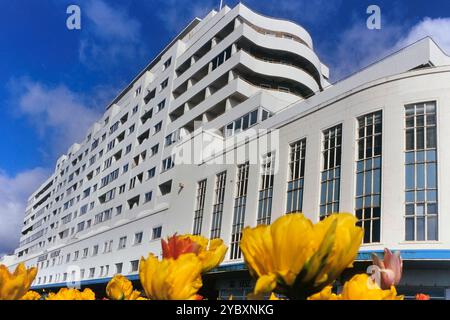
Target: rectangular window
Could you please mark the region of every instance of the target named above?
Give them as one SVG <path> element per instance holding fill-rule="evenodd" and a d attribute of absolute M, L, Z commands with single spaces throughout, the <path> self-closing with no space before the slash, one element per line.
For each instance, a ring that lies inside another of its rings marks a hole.
<path fill-rule="evenodd" d="M 226 183 L 226 179 L 227 173 L 226 171 L 223 172 L 216 175 L 215 196 L 212 215 L 212 219 L 211 234 L 210 238 L 213 239 L 220 238 L 224 201 Z"/>
<path fill-rule="evenodd" d="M 206 191 L 207 181 L 206 179 L 199 182 L 198 181 L 197 187 L 196 204 L 196 208 L 194 213 L 194 217 L 193 234 L 196 235 L 200 235 L 201 233 L 204 210 Z"/>
<path fill-rule="evenodd" d="M 153 228 L 152 233 L 152 240 L 160 239 L 162 235 L 162 226 L 158 226 L 158 227 Z"/>
<path fill-rule="evenodd" d="M 169 59 L 165 61 L 164 65 L 164 69 L 162 70 L 166 70 L 171 65 L 172 59 L 173 58 L 169 58 Z"/>
<path fill-rule="evenodd" d="M 427 102 L 418 104 L 408 105 L 405 107 L 406 115 L 406 142 L 405 165 L 405 241 L 438 241 L 438 212 L 437 167 L 437 147 L 436 102 Z"/>
<path fill-rule="evenodd" d="M 381 211 L 381 206 L 382 146 L 382 111 L 369 114 L 358 118 L 358 131 L 357 150 L 358 148 L 356 179 L 356 203 L 355 208 L 358 225 L 364 229 L 364 234 L 363 243 L 376 243 L 380 242 Z"/>
<path fill-rule="evenodd" d="M 123 265 L 122 263 L 117 263 L 116 266 L 116 274 L 120 274 L 122 273 Z"/>
<path fill-rule="evenodd" d="M 320 216 L 321 220 L 325 218 L 330 214 L 339 212 L 340 186 L 341 156 L 342 134 L 342 125 L 339 125 L 323 131 L 323 147 L 322 154 L 323 158 L 321 178 Z"/>
<path fill-rule="evenodd" d="M 150 179 L 154 177 L 155 177 L 156 171 L 156 167 L 151 168 L 153 169 L 148 170 L 148 179 Z"/>
<path fill-rule="evenodd" d="M 289 168 L 289 177 L 287 191 L 287 201 L 286 212 L 289 213 L 302 212 L 303 204 L 304 177 L 305 169 L 306 143 L 306 139 L 303 139 L 290 145 Z"/>
<path fill-rule="evenodd" d="M 162 165 L 162 172 L 168 171 L 169 170 L 174 167 L 175 163 L 175 155 L 173 155 L 163 160 Z"/>
<path fill-rule="evenodd" d="M 145 203 L 150 202 L 152 199 L 152 191 L 145 193 Z"/>
<path fill-rule="evenodd" d="M 143 233 L 144 232 L 140 232 L 135 234 L 134 245 L 138 245 L 142 243 Z"/>
<path fill-rule="evenodd" d="M 262 157 L 262 163 L 261 182 L 259 192 L 257 225 L 265 224 L 269 225 L 271 223 L 272 203 L 273 192 L 274 176 L 275 157 L 275 153 L 271 152 Z"/>
<path fill-rule="evenodd" d="M 160 87 L 160 91 L 164 90 L 168 85 L 168 78 L 166 79 L 161 83 Z"/>
<path fill-rule="evenodd" d="M 162 127 L 162 121 L 158 122 L 154 127 L 154 134 L 156 134 L 161 131 Z"/>
<path fill-rule="evenodd" d="M 126 237 L 121 237 L 119 241 L 119 244 L 118 249 L 121 250 L 119 249 L 124 249 L 126 246 L 127 237 L 125 236 Z"/>
<path fill-rule="evenodd" d="M 249 162 L 246 163 L 238 167 L 236 188 L 236 192 L 234 202 L 233 220 L 232 227 L 231 242 L 230 259 L 237 259 L 241 258 L 241 251 L 239 246 L 242 235 L 242 230 L 244 226 L 245 218 L 247 195 L 249 172 Z"/>
<path fill-rule="evenodd" d="M 139 260 L 134 260 L 130 262 L 131 268 L 130 272 L 133 273 L 133 272 L 137 272 L 139 268 Z"/>
<path fill-rule="evenodd" d="M 159 103 L 158 102 L 157 108 L 157 112 L 158 112 L 162 111 L 165 107 L 166 100 L 165 99 L 163 100 Z"/>

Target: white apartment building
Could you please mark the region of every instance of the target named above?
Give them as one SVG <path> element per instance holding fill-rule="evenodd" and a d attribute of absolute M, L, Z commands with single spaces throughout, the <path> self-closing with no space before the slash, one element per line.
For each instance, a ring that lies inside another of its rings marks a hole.
<path fill-rule="evenodd" d="M 205 290 L 219 296 L 243 297 L 252 287 L 238 247 L 243 227 L 270 222 L 287 213 L 302 212 L 315 222 L 333 212 L 353 212 L 366 230 L 356 269 L 364 270 L 371 253 L 380 253 L 385 247 L 401 251 L 405 262 L 405 271 L 399 291 L 408 295 L 423 291 L 437 298 L 450 298 L 450 199 L 445 196 L 450 190 L 450 142 L 450 94 L 450 58 L 428 37 L 332 85 L 328 82 L 329 70 L 316 55 L 310 35 L 301 26 L 288 21 L 262 16 L 240 4 L 235 7 L 212 11 L 203 19 L 195 19 L 121 92 L 87 133 L 84 141 L 75 144 L 58 159 L 53 175 L 29 198 L 19 247 L 7 261 L 11 268 L 20 262 L 40 268 L 33 288 L 58 288 L 79 274 L 82 285 L 105 283 L 118 272 L 137 280 L 139 258 L 151 252 L 161 254 L 160 239 L 176 233 L 201 234 L 209 238 L 221 237 L 230 247 L 223 265 L 206 276 Z"/>

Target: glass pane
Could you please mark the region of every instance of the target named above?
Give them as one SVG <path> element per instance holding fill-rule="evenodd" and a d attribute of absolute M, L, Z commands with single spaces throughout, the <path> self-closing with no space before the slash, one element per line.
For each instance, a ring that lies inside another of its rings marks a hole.
<path fill-rule="evenodd" d="M 413 152 L 408 152 L 407 154 L 406 152 L 406 156 L 405 158 L 406 164 L 414 163 L 415 161 L 415 153 Z"/>
<path fill-rule="evenodd" d="M 407 117 L 406 120 L 406 127 L 409 128 L 413 128 L 414 126 L 414 117 Z"/>
<path fill-rule="evenodd" d="M 415 174 L 414 165 L 407 165 L 406 168 L 405 177 L 406 185 L 406 189 L 409 190 L 415 189 Z"/>
<path fill-rule="evenodd" d="M 435 191 L 427 191 L 427 201 L 432 202 L 438 201 L 437 200 L 437 192 Z"/>
<path fill-rule="evenodd" d="M 424 149 L 425 144 L 424 137 L 424 128 L 416 128 L 416 148 L 419 150 Z"/>
<path fill-rule="evenodd" d="M 416 215 L 419 216 L 424 216 L 425 214 L 425 204 L 417 204 L 416 209 Z"/>
<path fill-rule="evenodd" d="M 417 221 L 417 241 L 424 241 L 425 239 L 425 219 L 423 218 L 418 218 Z"/>
<path fill-rule="evenodd" d="M 407 206 L 406 204 L 405 211 L 406 215 L 409 216 L 413 216 L 414 214 L 414 205 L 412 204 L 408 204 Z"/>
<path fill-rule="evenodd" d="M 438 213 L 437 210 L 437 204 L 435 203 L 431 204 L 428 204 L 427 207 L 427 214 L 429 215 L 433 214 L 437 214 Z"/>
<path fill-rule="evenodd" d="M 414 202 L 415 200 L 415 192 L 413 191 L 411 192 L 406 192 L 406 197 L 405 195 L 406 201 L 406 202 L 411 203 L 409 202 Z"/>
<path fill-rule="evenodd" d="M 424 126 L 424 117 L 422 114 L 421 116 L 417 116 L 416 121 L 416 126 Z"/>
<path fill-rule="evenodd" d="M 406 132 L 406 150 L 413 150 L 415 149 L 414 140 L 414 130 L 412 129 L 408 129 Z"/>
<path fill-rule="evenodd" d="M 438 220 L 436 216 L 432 217 L 428 217 L 427 226 L 427 240 L 433 241 L 437 241 L 438 239 Z"/>
<path fill-rule="evenodd" d="M 374 176 L 373 187 L 373 193 L 381 193 L 381 173 L 379 169 L 373 171 Z"/>
<path fill-rule="evenodd" d="M 356 194 L 357 196 L 361 196 L 363 193 L 363 175 L 364 174 L 360 173 L 358 174 L 357 175 L 357 187 Z"/>
<path fill-rule="evenodd" d="M 436 127 L 430 127 L 428 128 L 427 129 L 427 148 L 436 148 Z"/>
<path fill-rule="evenodd" d="M 434 113 L 436 112 L 436 108 L 435 103 L 428 103 L 426 106 L 426 112 L 429 113 Z"/>
<path fill-rule="evenodd" d="M 372 189 L 372 179 L 371 172 L 366 172 L 365 175 L 365 191 L 363 191 L 367 194 L 370 194 Z"/>
<path fill-rule="evenodd" d="M 372 229 L 373 227 L 372 234 L 372 242 L 375 243 L 380 242 L 380 220 L 378 219 L 376 220 L 373 221 Z"/>
<path fill-rule="evenodd" d="M 415 167 L 417 168 L 416 172 L 417 176 L 417 188 L 419 189 L 423 189 L 425 186 L 425 165 L 423 164 L 419 164 Z"/>
<path fill-rule="evenodd" d="M 405 108 L 406 116 L 413 116 L 414 114 L 414 106 L 408 106 Z"/>
<path fill-rule="evenodd" d="M 405 222 L 405 240 L 408 241 L 413 241 L 414 239 L 414 219 L 412 218 L 407 218 Z"/>

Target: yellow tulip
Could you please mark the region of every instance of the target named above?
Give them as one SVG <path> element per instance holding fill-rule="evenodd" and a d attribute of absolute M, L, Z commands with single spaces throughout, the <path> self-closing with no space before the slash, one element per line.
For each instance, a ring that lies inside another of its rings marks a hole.
<path fill-rule="evenodd" d="M 41 296 L 41 295 L 34 291 L 30 291 L 32 290 L 28 291 L 20 300 L 40 300 Z"/>
<path fill-rule="evenodd" d="M 278 219 L 271 226 L 261 225 L 255 228 L 245 228 L 243 234 L 240 246 L 246 263 L 252 276 L 257 279 L 254 291 L 255 295 L 267 294 L 273 291 L 287 296 L 292 299 L 304 299 L 309 296 L 320 291 L 335 280 L 346 268 L 350 266 L 357 254 L 362 238 L 362 229 L 355 226 L 357 220 L 352 214 L 333 214 L 315 225 L 302 214 L 294 214 L 286 215 Z"/>
<path fill-rule="evenodd" d="M 339 298 L 336 294 L 332 293 L 332 286 L 327 286 L 321 291 L 309 297 L 308 300 L 338 300 Z"/>
<path fill-rule="evenodd" d="M 223 260 L 228 249 L 222 239 L 217 239 L 209 240 L 206 238 L 201 236 L 187 235 L 174 235 L 166 241 L 162 239 L 162 245 L 163 257 L 177 259 L 181 254 L 192 253 L 196 254 L 201 261 L 203 266 L 202 269 L 202 273 L 208 272 L 218 266 Z"/>
<path fill-rule="evenodd" d="M 62 288 L 57 292 L 59 293 L 50 293 L 46 299 L 47 300 L 95 300 L 95 293 L 90 289 L 88 288 L 84 289 L 81 293 L 79 290 L 75 289 Z"/>
<path fill-rule="evenodd" d="M 0 300 L 17 300 L 23 297 L 28 291 L 37 274 L 37 269 L 33 267 L 33 268 L 26 269 L 25 265 L 21 263 L 16 267 L 15 272 L 11 274 L 6 266 L 0 264 Z"/>
<path fill-rule="evenodd" d="M 393 285 L 390 290 L 383 290 L 366 274 L 359 274 L 354 276 L 351 280 L 345 283 L 342 293 L 339 296 L 339 300 L 403 300 L 403 296 L 397 296 L 396 288 Z"/>
<path fill-rule="evenodd" d="M 168 258 L 161 261 L 151 253 L 147 259 L 141 258 L 139 269 L 139 274 L 141 283 L 147 296 L 151 300 L 196 300 L 200 297 L 196 294 L 202 286 L 201 271 L 202 273 L 202 263 L 198 257 L 193 253 L 181 254 L 177 259 Z"/>
<path fill-rule="evenodd" d="M 140 292 L 136 290 L 133 290 L 133 286 L 131 281 L 127 278 L 120 274 L 116 274 L 108 283 L 106 289 L 107 296 L 112 300 L 137 300 L 140 296 Z"/>

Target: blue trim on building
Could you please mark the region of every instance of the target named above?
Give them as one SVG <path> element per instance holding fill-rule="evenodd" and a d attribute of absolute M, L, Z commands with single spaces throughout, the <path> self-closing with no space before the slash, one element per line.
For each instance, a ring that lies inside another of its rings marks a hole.
<path fill-rule="evenodd" d="M 450 260 L 450 250 L 428 249 L 423 249 L 419 250 L 391 250 L 394 251 L 401 251 L 401 256 L 403 260 L 434 260 L 439 261 L 446 260 Z M 374 253 L 382 257 L 383 255 L 383 250 L 371 250 L 367 251 L 365 250 L 359 252 L 357 256 L 356 261 L 371 261 L 371 254 Z"/>
<path fill-rule="evenodd" d="M 113 278 L 111 277 L 107 278 L 96 279 L 84 280 L 79 283 L 82 287 L 91 285 L 102 284 L 106 284 Z M 64 281 L 63 283 L 58 283 L 43 285 L 37 285 L 30 288 L 33 290 L 38 290 L 54 288 L 58 288 L 67 287 L 67 285 Z M 137 274 L 135 275 L 130 275 L 126 276 L 129 280 L 134 281 L 139 280 L 139 275 Z"/>

